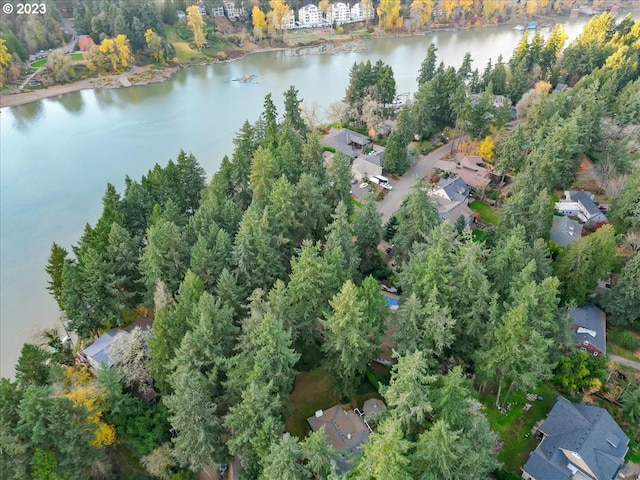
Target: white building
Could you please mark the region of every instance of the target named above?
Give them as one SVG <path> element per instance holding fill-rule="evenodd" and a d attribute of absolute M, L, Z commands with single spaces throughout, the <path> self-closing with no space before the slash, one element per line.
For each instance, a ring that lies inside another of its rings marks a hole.
<path fill-rule="evenodd" d="M 224 2 L 224 7 L 227 13 L 227 17 L 230 18 L 235 18 L 239 17 L 245 13 L 243 4 L 242 4 L 238 7 L 235 2 L 230 1 L 228 2 Z"/>
<path fill-rule="evenodd" d="M 298 13 L 299 21 L 302 27 L 315 27 L 321 25 L 321 14 L 319 9 L 316 5 L 308 4 L 299 9 Z"/>
<path fill-rule="evenodd" d="M 335 23 L 339 25 L 350 22 L 350 9 L 345 3 L 337 2 L 329 6 L 329 10 L 327 13 L 327 19 L 331 24 Z"/>
<path fill-rule="evenodd" d="M 351 7 L 350 14 L 350 18 L 351 22 L 357 22 L 362 21 L 369 20 L 373 19 L 374 15 L 373 7 L 371 3 L 363 5 L 362 3 L 356 3 Z"/>

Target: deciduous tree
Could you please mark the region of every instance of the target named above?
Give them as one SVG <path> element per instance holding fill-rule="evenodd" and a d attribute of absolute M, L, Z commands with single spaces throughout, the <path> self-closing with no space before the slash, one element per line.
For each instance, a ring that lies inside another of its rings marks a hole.
<path fill-rule="evenodd" d="M 403 19 L 400 11 L 401 7 L 400 0 L 382 0 L 377 8 L 379 20 L 379 27 L 384 30 L 398 29 L 402 27 Z"/>
<path fill-rule="evenodd" d="M 205 26 L 204 21 L 197 5 L 192 5 L 186 8 L 187 19 L 187 23 L 189 27 L 192 31 L 194 36 L 194 43 L 197 48 L 201 50 L 205 43 L 204 26 Z"/>

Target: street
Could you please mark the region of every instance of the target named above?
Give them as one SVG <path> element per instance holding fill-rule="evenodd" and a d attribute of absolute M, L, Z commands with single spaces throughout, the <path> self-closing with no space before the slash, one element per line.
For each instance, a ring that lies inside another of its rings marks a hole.
<path fill-rule="evenodd" d="M 428 173 L 434 166 L 436 162 L 451 152 L 453 144 L 452 141 L 426 155 L 418 155 L 415 162 L 403 176 L 398 180 L 390 179 L 389 183 L 393 186 L 393 190 L 389 191 L 383 200 L 377 203 L 377 210 L 383 214 L 382 220 L 383 224 L 387 222 L 392 215 L 399 209 L 405 196 L 410 192 L 414 185 Z M 375 188 L 375 184 L 371 184 L 368 189 L 359 189 L 359 185 L 355 183 L 352 187 L 353 194 L 357 199 L 362 196 L 370 189 Z"/>

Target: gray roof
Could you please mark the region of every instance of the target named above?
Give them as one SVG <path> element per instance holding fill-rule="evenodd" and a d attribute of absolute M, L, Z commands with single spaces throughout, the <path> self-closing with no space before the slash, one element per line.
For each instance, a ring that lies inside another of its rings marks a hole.
<path fill-rule="evenodd" d="M 443 190 L 446 195 L 451 201 L 455 201 L 457 202 L 466 200 L 468 197 L 470 192 L 470 188 L 461 177 L 457 177 L 453 179 L 439 179 L 438 187 Z"/>
<path fill-rule="evenodd" d="M 587 305 L 579 307 L 573 309 L 569 314 L 572 320 L 572 325 L 576 326 L 575 340 L 580 343 L 587 341 L 596 347 L 603 353 L 606 353 L 606 317 L 603 311 L 593 305 Z M 578 333 L 577 328 L 581 327 L 595 333 L 595 336 L 590 333 Z"/>
<path fill-rule="evenodd" d="M 362 146 L 367 145 L 370 141 L 369 137 L 365 136 L 353 131 L 346 129 L 330 129 L 329 133 L 322 138 L 320 142 L 323 146 L 334 148 L 353 159 L 359 155 Z"/>
<path fill-rule="evenodd" d="M 569 194 L 571 200 L 580 203 L 592 216 L 601 213 L 600 209 L 598 207 L 595 203 L 590 192 L 582 191 L 570 191 Z"/>
<path fill-rule="evenodd" d="M 109 357 L 109 348 L 117 336 L 123 334 L 127 334 L 129 333 L 119 328 L 115 328 L 105 332 L 93 343 L 84 349 L 82 352 L 88 359 L 92 359 L 97 364 L 103 363 L 109 368 L 113 366 L 113 363 Z"/>
<path fill-rule="evenodd" d="M 628 438 L 606 410 L 599 407 L 571 403 L 563 397 L 559 396 L 540 429 L 544 437 L 523 468 L 522 470 L 537 480 L 562 480 L 572 478 L 572 473 L 567 466 L 570 462 L 573 466 L 582 471 L 580 465 L 583 461 L 598 480 L 613 480 L 624 463 L 623 459 L 628 449 Z"/>
<path fill-rule="evenodd" d="M 560 216 L 554 215 L 553 222 L 550 233 L 550 240 L 553 242 L 565 247 L 581 238 L 581 234 L 583 226 L 580 222 L 571 219 L 567 216 Z"/>

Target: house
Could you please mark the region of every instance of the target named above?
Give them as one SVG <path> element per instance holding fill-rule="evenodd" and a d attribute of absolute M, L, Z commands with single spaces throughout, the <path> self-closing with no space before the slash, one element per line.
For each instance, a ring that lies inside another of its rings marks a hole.
<path fill-rule="evenodd" d="M 574 336 L 577 347 L 582 351 L 587 351 L 595 356 L 602 355 L 606 355 L 606 316 L 604 312 L 594 305 L 587 305 L 574 308 L 569 314 L 571 321 L 571 329 L 575 331 Z"/>
<path fill-rule="evenodd" d="M 225 15 L 224 10 L 224 6 L 221 4 L 217 4 L 211 8 L 211 15 L 214 17 L 221 17 Z"/>
<path fill-rule="evenodd" d="M 566 216 L 553 216 L 553 223 L 550 232 L 550 241 L 562 246 L 565 247 L 581 238 L 582 230 L 583 226 L 578 221 L 573 220 Z"/>
<path fill-rule="evenodd" d="M 470 186 L 473 190 L 481 190 L 486 188 L 492 181 L 492 176 L 491 172 L 482 166 L 482 158 L 478 156 L 469 156 L 462 154 L 457 154 L 455 163 L 453 162 L 437 161 L 436 167 L 462 178 L 466 184 Z"/>
<path fill-rule="evenodd" d="M 80 35 L 78 38 L 78 47 L 82 52 L 86 52 L 93 46 L 95 46 L 95 43 L 93 39 L 88 35 Z"/>
<path fill-rule="evenodd" d="M 350 22 L 350 9 L 345 3 L 341 2 L 336 2 L 330 6 L 327 15 L 327 21 L 332 24 L 335 23 L 339 25 Z"/>
<path fill-rule="evenodd" d="M 595 202 L 594 197 L 590 192 L 582 191 L 565 191 L 564 199 L 554 204 L 554 209 L 566 215 L 577 217 L 583 223 L 592 226 L 600 222 L 607 222 L 606 214 L 601 210 Z"/>
<path fill-rule="evenodd" d="M 366 156 L 359 156 L 353 163 L 351 167 L 352 177 L 359 181 L 363 180 L 365 178 L 370 178 L 374 175 L 382 175 L 382 166 L 373 162 L 369 161 Z"/>
<path fill-rule="evenodd" d="M 201 16 L 205 16 L 207 15 L 206 11 L 206 7 L 202 4 L 201 3 L 198 7 L 198 11 Z"/>
<path fill-rule="evenodd" d="M 466 225 L 470 225 L 474 217 L 473 212 L 468 206 L 471 189 L 460 176 L 454 178 L 445 178 L 441 179 L 438 185 L 433 189 L 429 193 L 438 204 L 438 213 L 442 221 L 448 221 L 454 225 L 462 215 Z"/>
<path fill-rule="evenodd" d="M 563 397 L 558 398 L 538 431 L 542 438 L 536 449 L 532 452 L 523 469 L 522 478 L 526 480 L 614 480 L 624 464 L 624 457 L 628 450 L 629 439 L 606 410 L 599 407 L 571 403 Z"/>
<path fill-rule="evenodd" d="M 114 363 L 109 356 L 109 349 L 116 338 L 121 335 L 129 335 L 128 332 L 119 328 L 114 328 L 104 333 L 95 341 L 78 353 L 81 361 L 81 362 L 88 366 L 89 370 L 96 375 L 102 364 L 111 369 Z"/>
<path fill-rule="evenodd" d="M 186 13 L 182 10 L 177 10 L 176 12 L 179 20 L 184 20 L 186 17 Z"/>
<path fill-rule="evenodd" d="M 355 159 L 362 151 L 364 147 L 370 143 L 370 138 L 353 131 L 346 129 L 332 129 L 320 140 L 321 145 L 334 149 L 343 153 L 352 159 Z"/>
<path fill-rule="evenodd" d="M 351 410 L 345 405 L 337 405 L 329 409 L 316 411 L 314 416 L 307 418 L 307 420 L 313 432 L 319 431 L 323 426 L 329 441 L 338 452 L 339 456 L 337 463 L 339 473 L 345 473 L 349 468 L 350 462 L 360 450 L 362 445 L 366 443 L 372 431 L 366 419 L 367 414 L 356 409 Z M 376 398 L 366 401 L 363 407 L 364 411 L 372 413 L 379 411 L 383 411 L 386 407 L 383 401 Z"/>
<path fill-rule="evenodd" d="M 232 1 L 224 2 L 224 8 L 226 11 L 228 19 L 235 18 L 242 16 L 245 12 L 244 9 L 244 5 L 242 2 L 239 7 Z"/>
<path fill-rule="evenodd" d="M 315 27 L 321 25 L 321 13 L 319 9 L 316 5 L 308 4 L 299 9 L 298 14 L 299 21 L 302 27 Z"/>

